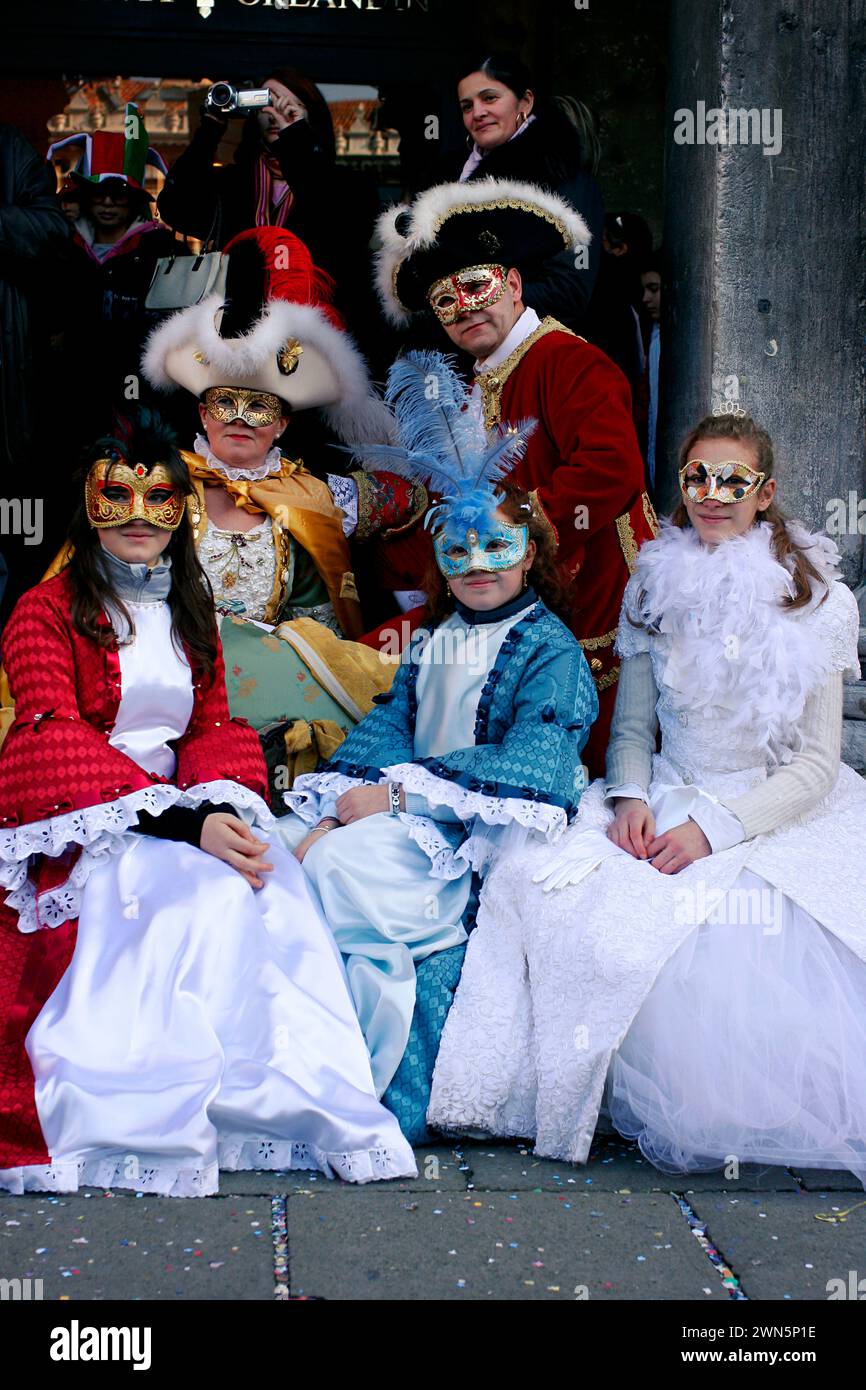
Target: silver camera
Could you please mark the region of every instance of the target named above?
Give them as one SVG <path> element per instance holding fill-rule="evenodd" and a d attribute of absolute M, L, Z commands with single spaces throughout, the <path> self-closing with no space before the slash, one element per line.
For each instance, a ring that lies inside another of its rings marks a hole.
<path fill-rule="evenodd" d="M 272 101 L 272 95 L 269 89 L 239 89 L 227 81 L 214 83 L 208 90 L 205 101 L 205 108 L 222 115 L 240 114 L 245 115 L 248 111 L 265 107 Z"/>

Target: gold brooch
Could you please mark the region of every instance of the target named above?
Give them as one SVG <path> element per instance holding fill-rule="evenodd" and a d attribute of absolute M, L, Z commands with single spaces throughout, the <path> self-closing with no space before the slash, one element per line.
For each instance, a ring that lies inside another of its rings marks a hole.
<path fill-rule="evenodd" d="M 299 360 L 303 352 L 303 347 L 297 339 L 289 339 L 278 352 L 277 359 L 279 371 L 284 375 L 290 375 L 296 370 L 299 364 Z"/>
<path fill-rule="evenodd" d="M 209 359 L 200 351 L 196 351 L 192 354 L 194 360 L 200 364 L 206 366 L 210 365 Z"/>

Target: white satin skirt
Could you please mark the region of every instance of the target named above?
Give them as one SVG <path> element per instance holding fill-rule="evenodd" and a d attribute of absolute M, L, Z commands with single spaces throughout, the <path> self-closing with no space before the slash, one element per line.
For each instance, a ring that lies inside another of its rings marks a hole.
<path fill-rule="evenodd" d="M 73 1191 L 85 1184 L 183 1196 L 206 1195 L 218 1191 L 218 1170 L 312 1168 L 356 1183 L 416 1174 L 415 1161 L 394 1117 L 376 1100 L 370 1063 L 338 950 L 316 904 L 301 867 L 274 835 L 263 834 L 273 868 L 261 890 L 252 890 L 234 869 L 189 845 L 130 834 L 128 847 L 94 868 L 85 886 L 73 961 L 28 1033 L 27 1047 L 34 1073 L 37 1110 L 52 1164 L 0 1172 L 0 1185 L 15 1190 Z"/>
<path fill-rule="evenodd" d="M 745 869 L 709 921 L 690 934 L 662 969 L 610 1064 L 603 1107 L 621 1133 L 636 1140 L 647 1159 L 664 1172 L 690 1172 L 746 1163 L 847 1169 L 866 1184 L 866 964 L 783 894 L 773 894 L 765 880 Z M 744 913 L 746 901 L 772 907 L 770 912 Z"/>

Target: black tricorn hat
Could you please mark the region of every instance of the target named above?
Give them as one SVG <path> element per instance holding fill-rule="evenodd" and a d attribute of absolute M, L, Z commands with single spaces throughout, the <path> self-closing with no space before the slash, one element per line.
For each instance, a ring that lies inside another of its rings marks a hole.
<path fill-rule="evenodd" d="M 426 309 L 429 289 L 437 280 L 473 265 L 498 264 L 526 271 L 571 248 L 575 253 L 590 243 L 591 235 L 582 217 L 561 197 L 532 184 L 489 178 L 481 180 L 439 185 L 424 192 L 411 204 L 389 209 L 379 218 L 378 231 L 381 247 L 377 254 L 377 286 L 385 314 L 393 323 L 406 324 L 412 314 Z"/>

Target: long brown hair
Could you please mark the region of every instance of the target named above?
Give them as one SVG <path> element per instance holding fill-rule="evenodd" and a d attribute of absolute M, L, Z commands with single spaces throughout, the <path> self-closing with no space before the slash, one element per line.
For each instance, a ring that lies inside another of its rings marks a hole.
<path fill-rule="evenodd" d="M 107 456 L 118 462 L 143 462 L 149 471 L 159 462 L 168 470 L 172 480 L 188 498 L 195 496 L 188 469 L 180 456 L 174 435 L 155 413 L 142 410 L 132 424 L 127 423 L 124 437 L 101 439 L 89 449 L 80 474 L 80 498 L 69 527 L 69 544 L 73 547 L 68 566 L 73 588 L 71 614 L 74 629 L 107 650 L 118 647 L 115 632 L 103 622 L 108 602 L 128 624 L 130 633 L 134 633 L 134 624 L 128 610 L 114 591 L 100 559 L 104 553 L 97 530 L 88 519 L 84 495 L 84 480 L 93 461 Z M 197 555 L 191 524 L 187 513 L 172 536 L 162 556 L 171 558 L 172 580 L 167 602 L 172 616 L 171 633 L 176 644 L 186 650 L 196 670 L 211 678 L 217 656 L 217 633 L 212 590 Z"/>
<path fill-rule="evenodd" d="M 765 521 L 772 526 L 771 545 L 776 561 L 791 570 L 795 588 L 794 595 L 785 595 L 781 601 L 783 607 L 797 609 L 810 603 L 815 582 L 826 587 L 825 579 L 810 560 L 807 551 L 795 542 L 788 528 L 787 517 L 773 500 L 766 509 L 756 514 L 755 521 Z M 683 466 L 697 443 L 704 439 L 728 439 L 751 445 L 757 454 L 757 469 L 765 474 L 765 482 L 776 475 L 773 445 L 769 435 L 750 416 L 710 415 L 704 417 L 690 432 L 681 446 L 678 467 Z M 685 504 L 681 501 L 671 515 L 671 522 L 684 530 L 691 526 Z"/>
<path fill-rule="evenodd" d="M 535 542 L 536 553 L 526 579 L 546 607 L 569 625 L 571 609 L 566 589 L 560 577 L 557 559 L 557 545 L 552 528 L 527 493 L 509 484 L 501 484 L 497 489 L 497 495 L 501 496 L 498 506 L 513 524 L 528 525 L 529 539 Z M 423 621 L 430 626 L 438 625 L 455 610 L 455 599 L 449 591 L 445 578 L 434 561 L 429 567 L 424 586 L 427 598 Z"/>

